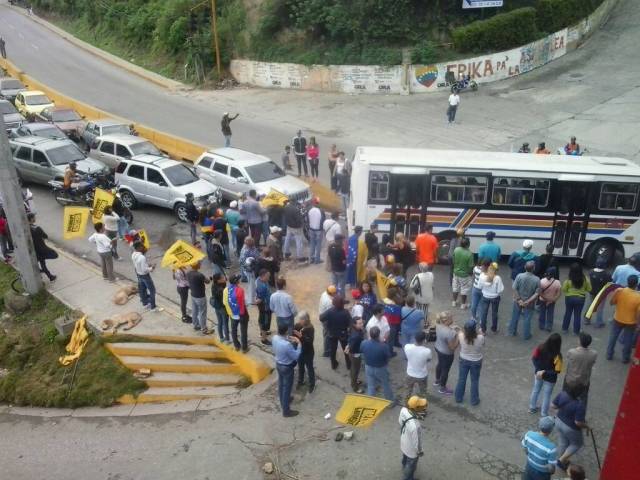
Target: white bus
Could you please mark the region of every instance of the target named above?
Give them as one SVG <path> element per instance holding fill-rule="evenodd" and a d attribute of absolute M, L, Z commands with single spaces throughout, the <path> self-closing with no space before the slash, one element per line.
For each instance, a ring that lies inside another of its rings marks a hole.
<path fill-rule="evenodd" d="M 586 265 L 592 265 L 599 254 L 614 265 L 638 250 L 640 237 L 639 209 L 640 167 L 631 161 L 619 158 L 441 150 L 359 147 L 354 156 L 351 180 L 351 195 L 347 217 L 351 232 L 354 225 L 361 225 L 366 230 L 374 223 L 381 235 L 402 232 L 413 241 L 426 223 L 431 223 L 444 248 L 458 229 L 465 229 L 475 253 L 489 231 L 494 231 L 505 255 L 522 247 L 522 239 L 534 239 L 534 253 L 544 253 L 547 244 L 552 243 L 556 256 L 583 258 Z"/>

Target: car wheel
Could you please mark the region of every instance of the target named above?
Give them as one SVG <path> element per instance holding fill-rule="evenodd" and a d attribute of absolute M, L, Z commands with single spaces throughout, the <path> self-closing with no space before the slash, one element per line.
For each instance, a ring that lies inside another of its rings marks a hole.
<path fill-rule="evenodd" d="M 624 262 L 624 251 L 621 245 L 614 240 L 600 240 L 590 246 L 584 256 L 584 264 L 589 268 L 593 268 L 595 265 L 597 260 L 600 259 L 605 260 L 607 268 L 614 267 Z"/>
<path fill-rule="evenodd" d="M 179 221 L 186 223 L 188 220 L 186 205 L 185 203 L 177 203 L 174 207 L 174 211 Z"/>
<path fill-rule="evenodd" d="M 137 205 L 137 201 L 132 193 L 128 191 L 124 190 L 120 192 L 120 197 L 123 204 L 126 208 L 131 209 L 135 209 Z"/>

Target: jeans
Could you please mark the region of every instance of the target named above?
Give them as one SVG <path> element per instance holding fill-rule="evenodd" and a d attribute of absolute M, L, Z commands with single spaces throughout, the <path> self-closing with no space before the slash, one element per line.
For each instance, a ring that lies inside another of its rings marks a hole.
<path fill-rule="evenodd" d="M 480 322 L 482 330 L 486 331 L 489 308 L 491 308 L 492 317 L 491 318 L 491 330 L 495 333 L 498 329 L 498 312 L 500 301 L 500 296 L 493 298 L 488 298 L 482 297 L 480 301 L 479 310 Z"/>
<path fill-rule="evenodd" d="M 392 356 L 395 354 L 394 350 L 394 346 L 396 346 L 398 342 L 398 336 L 400 331 L 401 325 L 390 325 L 390 331 L 387 339 L 387 343 L 390 352 Z"/>
<path fill-rule="evenodd" d="M 480 402 L 479 395 L 479 380 L 482 364 L 482 360 L 476 361 L 471 361 L 460 358 L 459 361 L 459 376 L 457 385 L 455 391 L 455 399 L 457 403 L 462 403 L 466 387 L 467 376 L 470 374 L 471 379 L 470 400 L 472 405 L 476 405 Z"/>
<path fill-rule="evenodd" d="M 338 365 L 338 362 L 336 357 L 338 345 L 339 343 L 343 351 L 343 353 L 347 345 L 347 332 L 344 332 L 338 336 L 331 335 L 329 336 L 330 356 L 332 369 L 336 369 Z M 347 368 L 350 369 L 351 364 L 349 355 L 344 354 Z"/>
<path fill-rule="evenodd" d="M 142 305 L 147 306 L 152 309 L 156 309 L 156 304 L 155 299 L 156 291 L 155 286 L 151 277 L 149 273 L 144 275 L 138 275 L 138 289 Z"/>
<path fill-rule="evenodd" d="M 309 233 L 310 238 L 309 242 L 310 244 L 309 249 L 310 247 L 309 257 L 310 263 L 321 263 L 321 250 L 322 244 L 323 234 L 322 230 L 310 230 Z"/>
<path fill-rule="evenodd" d="M 470 310 L 471 316 L 475 319 L 477 319 L 478 308 L 483 297 L 482 294 L 482 290 L 474 287 L 472 287 L 471 296 L 471 301 Z"/>
<path fill-rule="evenodd" d="M 304 383 L 305 369 L 308 375 L 309 381 L 309 387 L 311 388 L 315 386 L 315 372 L 313 364 L 314 358 L 314 353 L 309 354 L 305 353 L 300 355 L 298 359 L 298 385 L 302 385 Z"/>
<path fill-rule="evenodd" d="M 450 105 L 447 110 L 447 116 L 449 123 L 451 123 L 455 121 L 455 118 L 457 110 L 457 105 L 454 106 Z"/>
<path fill-rule="evenodd" d="M 447 384 L 449 372 L 453 363 L 454 359 L 454 354 L 446 354 L 442 353 L 436 349 L 436 351 L 438 358 L 438 363 L 436 367 L 436 379 L 439 384 L 441 389 L 445 389 Z"/>
<path fill-rule="evenodd" d="M 105 233 L 110 240 L 116 239 L 116 242 L 111 243 L 111 251 L 113 258 L 118 259 L 120 258 L 118 254 L 117 247 L 117 241 L 118 233 L 117 231 L 105 230 Z"/>
<path fill-rule="evenodd" d="M 566 425 L 563 421 L 556 417 L 555 428 L 557 443 L 557 457 L 559 458 L 565 455 L 568 457 L 576 453 L 583 445 L 583 436 L 581 430 L 576 430 Z"/>
<path fill-rule="evenodd" d="M 192 245 L 196 244 L 198 240 L 197 229 L 198 225 L 197 222 L 190 222 L 190 237 Z"/>
<path fill-rule="evenodd" d="M 231 147 L 231 140 L 232 136 L 230 135 L 224 135 L 224 140 L 225 138 L 224 145 L 226 147 Z"/>
<path fill-rule="evenodd" d="M 402 345 L 403 349 L 405 345 L 414 343 L 415 341 L 415 336 L 417 332 L 413 331 L 405 331 L 401 329 L 400 334 L 400 344 Z"/>
<path fill-rule="evenodd" d="M 214 308 L 218 322 L 217 329 L 218 327 L 218 335 L 220 340 L 223 341 L 223 340 L 228 342 L 230 340 L 229 331 L 229 318 L 226 310 L 224 307 Z"/>
<path fill-rule="evenodd" d="M 198 327 L 203 333 L 207 331 L 207 306 L 206 297 L 192 297 L 192 317 L 194 328 Z"/>
<path fill-rule="evenodd" d="M 118 232 L 118 236 L 122 238 L 129 230 L 129 226 L 127 220 L 123 217 L 125 216 L 120 216 L 118 219 L 117 224 Z"/>
<path fill-rule="evenodd" d="M 580 332 L 581 324 L 581 316 L 585 301 L 585 297 L 575 296 L 565 297 L 565 302 L 566 308 L 562 325 L 562 330 L 567 331 L 571 322 L 571 317 L 573 314 L 573 331 L 576 335 Z"/>
<path fill-rule="evenodd" d="M 340 197 L 342 202 L 342 207 L 345 214 L 345 216 L 348 209 L 349 202 L 349 198 L 350 198 L 348 193 L 340 193 Z"/>
<path fill-rule="evenodd" d="M 259 310 L 259 314 L 258 321 L 259 327 L 262 332 L 266 332 L 270 331 L 271 327 L 271 311 L 267 309 Z"/>
<path fill-rule="evenodd" d="M 188 285 L 183 287 L 177 287 L 177 292 L 179 296 L 180 300 L 180 308 L 181 312 L 182 320 L 188 319 L 187 309 L 187 305 L 189 296 L 189 289 Z"/>
<path fill-rule="evenodd" d="M 302 154 L 295 154 L 297 165 L 298 172 L 298 176 L 301 176 L 302 172 L 303 169 L 304 171 L 304 175 L 308 177 L 308 170 L 306 154 L 304 153 Z"/>
<path fill-rule="evenodd" d="M 541 330 L 552 331 L 553 325 L 555 305 L 555 302 L 549 304 L 543 303 L 540 304 L 539 321 L 539 327 Z"/>
<path fill-rule="evenodd" d="M 367 382 L 367 395 L 371 396 L 375 396 L 376 388 L 378 385 L 382 386 L 384 394 L 384 398 L 394 402 L 394 398 L 389 378 L 389 374 L 387 366 L 381 367 L 373 367 L 365 364 L 365 371 Z"/>
<path fill-rule="evenodd" d="M 414 480 L 415 470 L 416 472 L 419 457 L 413 458 L 408 457 L 403 454 L 402 461 L 402 480 Z"/>
<path fill-rule="evenodd" d="M 551 402 L 551 398 L 555 383 L 542 380 L 534 376 L 534 383 L 532 392 L 530 397 L 529 408 L 532 410 L 537 409 L 538 398 L 541 391 L 543 396 L 541 408 L 540 412 L 542 417 L 548 416 L 549 406 Z"/>
<path fill-rule="evenodd" d="M 349 354 L 351 362 L 350 371 L 351 386 L 353 391 L 355 392 L 359 389 L 358 382 L 358 378 L 360 370 L 361 370 L 362 358 L 361 356 L 356 356 L 353 354 Z"/>
<path fill-rule="evenodd" d="M 633 345 L 633 340 L 635 328 L 635 325 L 623 325 L 614 320 L 611 324 L 611 329 L 607 349 L 607 359 L 611 360 L 613 357 L 616 344 L 619 336 L 622 334 L 622 341 L 623 345 L 622 358 L 623 362 L 627 363 L 630 359 L 631 352 Z"/>
<path fill-rule="evenodd" d="M 263 223 L 261 222 L 262 223 L 249 224 L 249 229 L 251 237 L 254 239 L 255 245 L 257 247 L 259 246 L 262 233 L 262 229 Z"/>
<path fill-rule="evenodd" d="M 287 325 L 288 329 L 288 331 L 287 335 L 292 335 L 293 327 L 294 323 L 294 319 L 292 316 L 286 317 L 282 317 L 276 316 L 276 321 L 278 328 L 282 325 Z"/>
<path fill-rule="evenodd" d="M 523 316 L 523 336 L 524 340 L 528 340 L 531 336 L 531 320 L 534 310 L 532 307 L 520 307 L 514 300 L 513 305 L 512 316 L 508 326 L 508 333 L 513 336 L 517 336 L 517 329 L 519 320 L 521 315 Z"/>
<path fill-rule="evenodd" d="M 303 232 L 302 228 L 287 227 L 287 230 L 284 242 L 283 248 L 283 252 L 285 256 L 289 256 L 290 252 L 290 245 L 292 239 L 296 242 L 296 258 L 299 259 L 303 258 Z"/>
<path fill-rule="evenodd" d="M 248 350 L 248 328 L 249 318 L 248 314 L 243 314 L 245 315 L 241 315 L 239 319 L 232 319 L 232 330 L 231 334 L 233 343 L 236 350 L 242 349 L 244 351 Z M 240 328 L 240 340 L 238 340 L 238 325 Z"/>
<path fill-rule="evenodd" d="M 288 415 L 290 412 L 290 406 L 291 394 L 294 378 L 294 368 L 296 364 L 295 362 L 288 365 L 277 363 L 276 367 L 278 374 L 278 391 L 280 403 L 283 415 Z"/>
<path fill-rule="evenodd" d="M 523 480 L 551 480 L 551 473 L 547 472 L 541 472 L 532 467 L 527 463 L 521 478 Z"/>
<path fill-rule="evenodd" d="M 105 279 L 113 282 L 115 279 L 113 268 L 113 256 L 112 252 L 108 252 L 104 253 L 99 253 L 100 258 L 101 262 L 102 273 L 103 279 Z"/>
<path fill-rule="evenodd" d="M 344 298 L 345 294 L 346 282 L 346 271 L 336 272 L 332 270 L 332 282 L 335 286 L 338 294 Z"/>
<path fill-rule="evenodd" d="M 596 315 L 596 320 L 594 326 L 598 327 L 602 327 L 605 325 L 604 318 L 605 302 L 602 302 L 595 311 Z M 592 302 L 594 298 L 592 294 Z"/>

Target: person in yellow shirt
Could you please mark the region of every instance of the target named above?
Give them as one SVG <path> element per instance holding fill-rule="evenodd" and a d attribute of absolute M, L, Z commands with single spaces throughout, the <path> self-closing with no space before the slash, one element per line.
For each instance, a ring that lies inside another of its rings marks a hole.
<path fill-rule="evenodd" d="M 628 278 L 628 287 L 616 290 L 610 302 L 611 304 L 616 306 L 607 349 L 607 360 L 612 360 L 617 339 L 622 333 L 622 341 L 623 345 L 622 358 L 623 363 L 629 363 L 633 342 L 634 332 L 637 331 L 640 325 L 640 293 L 636 291 L 638 284 L 638 275 L 630 275 Z"/>

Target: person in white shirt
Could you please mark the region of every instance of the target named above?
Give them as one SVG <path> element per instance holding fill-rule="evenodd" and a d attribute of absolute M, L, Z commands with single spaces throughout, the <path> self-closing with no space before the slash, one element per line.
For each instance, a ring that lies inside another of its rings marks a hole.
<path fill-rule="evenodd" d="M 428 367 L 432 359 L 432 353 L 430 349 L 424 345 L 426 338 L 425 332 L 421 330 L 415 334 L 415 343 L 405 345 L 404 350 L 407 360 L 407 367 L 406 371 L 407 377 L 407 385 L 408 391 L 407 398 L 413 397 L 413 392 L 416 385 L 419 387 L 419 396 L 426 397 L 428 381 Z"/>
<path fill-rule="evenodd" d="M 113 262 L 112 247 L 116 240 L 116 239 L 110 239 L 105 233 L 105 229 L 102 222 L 99 222 L 94 225 L 95 231 L 88 239 L 89 242 L 95 243 L 97 251 L 101 261 L 102 273 L 103 279 L 107 280 L 112 283 L 115 282 L 115 278 L 113 268 Z"/>
<path fill-rule="evenodd" d="M 145 256 L 146 249 L 141 242 L 135 242 L 133 246 L 134 250 L 131 257 L 138 280 L 138 290 L 143 307 L 149 310 L 156 311 L 161 311 L 164 309 L 156 307 L 156 291 L 155 286 L 150 274 L 154 269 L 154 265 L 149 265 Z"/>
<path fill-rule="evenodd" d="M 322 318 L 323 314 L 325 313 L 333 307 L 333 299 L 336 293 L 337 293 L 337 289 L 335 285 L 329 285 L 326 290 L 322 293 L 319 301 L 318 312 L 319 317 Z M 328 338 L 328 333 L 325 322 L 322 322 L 323 330 L 323 357 L 330 357 L 330 346 Z"/>
<path fill-rule="evenodd" d="M 383 315 L 384 311 L 384 306 L 381 304 L 376 304 L 372 310 L 372 316 L 366 325 L 366 338 L 369 339 L 370 337 L 369 332 L 374 326 L 379 328 L 380 332 L 380 337 L 379 335 L 380 342 L 386 342 L 390 332 L 390 327 L 387 318 Z"/>
<path fill-rule="evenodd" d="M 479 381 L 482 364 L 485 337 L 482 330 L 478 330 L 476 321 L 472 319 L 465 323 L 463 331 L 458 333 L 459 345 L 460 345 L 458 382 L 455 391 L 455 399 L 457 403 L 462 403 L 466 388 L 467 376 L 471 376 L 470 398 L 470 402 L 472 406 L 478 405 L 480 401 L 479 394 Z"/>
<path fill-rule="evenodd" d="M 105 234 L 112 240 L 114 240 L 112 244 L 112 255 L 115 260 L 120 260 L 117 249 L 118 227 L 119 215 L 113 211 L 111 205 L 104 208 L 102 220 L 105 230 Z"/>
<path fill-rule="evenodd" d="M 429 306 L 433 299 L 433 287 L 434 277 L 432 271 L 432 267 L 425 262 L 421 262 L 418 266 L 419 273 L 414 276 L 409 285 L 410 289 L 413 293 L 416 301 L 416 306 L 424 312 L 425 317 L 428 321 Z"/>
<path fill-rule="evenodd" d="M 312 202 L 313 204 L 312 208 L 308 211 L 309 235 L 309 249 L 310 247 L 309 260 L 309 264 L 321 263 L 321 252 L 323 236 L 323 232 L 324 214 L 319 206 L 320 201 L 318 197 L 314 197 Z"/>
<path fill-rule="evenodd" d="M 448 101 L 449 105 L 447 111 L 447 116 L 449 125 L 450 124 L 454 123 L 458 106 L 460 103 L 460 98 L 458 94 L 457 90 L 454 90 L 449 97 Z"/>
<path fill-rule="evenodd" d="M 479 306 L 479 316 L 482 331 L 486 331 L 489 308 L 491 306 L 492 316 L 491 332 L 498 333 L 498 311 L 501 295 L 504 290 L 504 285 L 500 276 L 497 274 L 498 266 L 495 262 L 487 267 L 487 271 L 479 276 L 479 285 L 482 291 L 482 297 Z"/>
<path fill-rule="evenodd" d="M 323 223 L 323 230 L 325 234 L 325 239 L 327 247 L 325 253 L 325 263 L 326 271 L 331 271 L 331 263 L 328 254 L 328 247 L 335 242 L 335 234 L 342 234 L 342 228 L 338 220 L 339 214 L 335 212 L 331 214 L 331 218 L 326 219 Z"/>
<path fill-rule="evenodd" d="M 424 454 L 422 447 L 422 426 L 420 421 L 424 418 L 428 404 L 427 399 L 416 396 L 412 396 L 407 402 L 407 406 L 402 408 L 400 412 L 398 421 L 401 427 L 401 431 L 400 446 L 402 454 L 402 476 L 403 480 L 413 480 L 419 458 Z"/>

